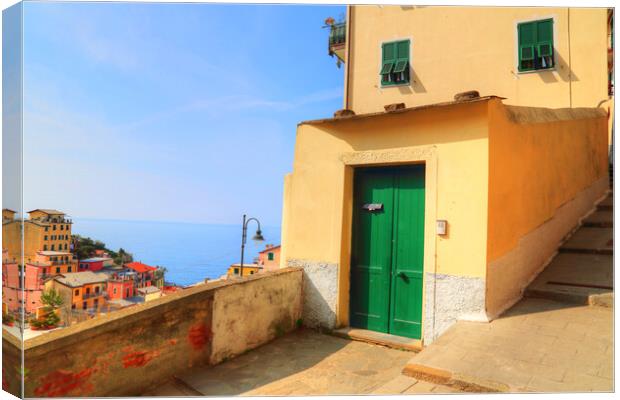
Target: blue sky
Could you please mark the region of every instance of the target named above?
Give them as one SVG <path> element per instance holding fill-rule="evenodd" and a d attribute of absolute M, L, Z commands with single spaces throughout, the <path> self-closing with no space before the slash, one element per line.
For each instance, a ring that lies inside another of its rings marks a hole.
<path fill-rule="evenodd" d="M 257 217 L 266 225 L 280 225 L 283 176 L 291 171 L 296 127 L 298 121 L 329 116 L 342 105 L 343 72 L 327 54 L 327 30 L 321 27 L 326 16 L 342 17 L 345 6 L 295 6 L 109 3 L 48 3 L 30 2 L 24 4 L 24 208 L 58 208 L 75 217 L 227 223 L 238 223 L 244 212 Z"/>

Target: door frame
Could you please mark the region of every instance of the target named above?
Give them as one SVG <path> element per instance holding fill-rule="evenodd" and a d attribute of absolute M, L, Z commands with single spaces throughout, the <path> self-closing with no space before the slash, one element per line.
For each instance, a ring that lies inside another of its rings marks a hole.
<path fill-rule="evenodd" d="M 425 203 L 423 284 L 422 303 L 422 338 L 431 338 L 434 332 L 435 309 L 434 294 L 434 279 L 427 279 L 427 274 L 436 274 L 436 255 L 437 237 L 435 229 L 437 200 L 437 184 L 438 180 L 437 167 L 437 148 L 433 145 L 388 150 L 362 151 L 343 153 L 340 158 L 343 170 L 343 200 L 341 238 L 340 267 L 338 273 L 338 294 L 336 310 L 336 323 L 338 327 L 349 326 L 350 302 L 350 287 L 353 209 L 354 192 L 353 188 L 354 168 L 359 167 L 380 167 L 401 166 L 419 164 L 425 164 Z"/>

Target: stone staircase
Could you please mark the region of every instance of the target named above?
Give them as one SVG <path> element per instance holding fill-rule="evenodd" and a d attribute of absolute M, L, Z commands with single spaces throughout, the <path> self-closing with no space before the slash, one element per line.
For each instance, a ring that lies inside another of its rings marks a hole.
<path fill-rule="evenodd" d="M 544 298 L 559 301 L 577 304 L 584 304 L 613 307 L 613 192 L 597 205 L 597 209 L 584 220 L 581 227 L 570 236 L 561 246 L 558 254 L 541 274 L 532 283 L 525 292 L 526 297 Z"/>

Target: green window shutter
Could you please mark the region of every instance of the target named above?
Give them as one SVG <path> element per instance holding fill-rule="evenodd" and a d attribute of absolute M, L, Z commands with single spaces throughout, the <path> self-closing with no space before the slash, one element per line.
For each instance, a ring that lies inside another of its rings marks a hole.
<path fill-rule="evenodd" d="M 380 72 L 382 85 L 400 84 L 409 82 L 409 72 L 408 67 L 409 65 L 410 41 L 408 40 L 392 42 L 382 44 L 382 67 Z"/>
<path fill-rule="evenodd" d="M 391 74 L 395 63 L 396 57 L 396 43 L 384 43 L 382 46 L 382 67 L 380 73 L 382 77 L 381 82 L 385 83 L 389 82 L 389 74 Z"/>
<path fill-rule="evenodd" d="M 525 71 L 549 68 L 553 66 L 553 19 L 548 19 L 518 24 L 518 43 L 519 71 Z"/>

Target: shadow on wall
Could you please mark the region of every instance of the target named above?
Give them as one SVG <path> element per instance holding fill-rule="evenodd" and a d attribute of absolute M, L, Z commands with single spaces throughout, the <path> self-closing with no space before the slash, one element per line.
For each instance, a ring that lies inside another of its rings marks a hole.
<path fill-rule="evenodd" d="M 576 82 L 580 80 L 578 78 L 570 68 L 570 66 L 562 56 L 561 54 L 556 51 L 554 54 L 556 60 L 555 71 L 562 81 L 567 82 Z M 548 83 L 555 83 L 559 81 L 553 71 L 539 71 L 538 74 L 543 82 Z"/>
<path fill-rule="evenodd" d="M 316 285 L 308 276 L 308 274 L 304 273 L 303 290 L 304 295 L 303 316 L 304 325 L 313 328 L 322 328 L 333 329 L 336 324 L 336 315 L 334 311 L 326 300 L 320 289 Z"/>

